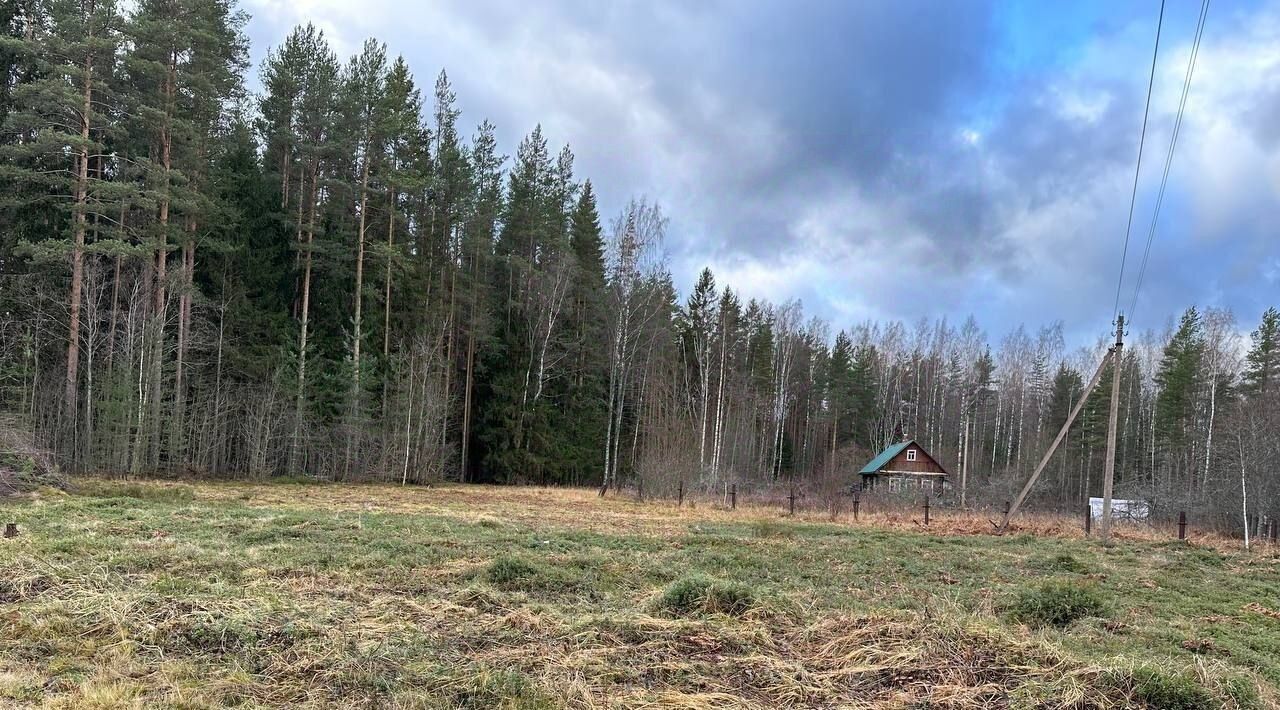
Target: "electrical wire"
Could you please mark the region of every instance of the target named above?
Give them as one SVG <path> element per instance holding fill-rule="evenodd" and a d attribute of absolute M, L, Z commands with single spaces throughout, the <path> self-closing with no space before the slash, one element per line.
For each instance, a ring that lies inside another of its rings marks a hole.
<path fill-rule="evenodd" d="M 1201 43 L 1210 0 L 1202 0 L 1201 9 L 1184 79 L 1184 84 L 1165 162 L 1161 181 L 1149 229 L 1143 256 L 1139 269 L 1129 312 L 1129 319 L 1132 320 L 1148 263 L 1168 180 L 1171 165 L 1182 123 L 1188 95 Z"/>
<path fill-rule="evenodd" d="M 1131 193 L 1131 198 L 1120 267 L 1113 312 L 1113 322 L 1119 313 L 1119 306 L 1127 260 L 1127 255 L 1133 222 L 1136 203 L 1136 198 L 1143 155 L 1156 67 L 1165 5 L 1165 0 L 1161 1 L 1150 71 L 1148 89 L 1144 111 L 1135 171 Z"/>

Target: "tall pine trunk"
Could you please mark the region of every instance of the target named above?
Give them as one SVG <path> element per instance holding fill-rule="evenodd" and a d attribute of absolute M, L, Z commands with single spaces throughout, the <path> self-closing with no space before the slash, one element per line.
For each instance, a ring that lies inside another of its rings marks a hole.
<path fill-rule="evenodd" d="M 87 55 L 84 64 L 80 133 L 81 143 L 77 160 L 77 173 L 75 189 L 75 207 L 72 256 L 72 273 L 69 297 L 69 322 L 64 405 L 67 421 L 67 432 L 74 432 L 78 402 L 77 392 L 78 380 L 80 315 L 84 275 L 84 256 L 88 183 L 89 145 L 93 89 L 93 56 Z M 84 8 L 91 17 L 95 3 L 90 0 Z M 92 42 L 92 22 L 88 22 L 89 30 L 88 40 Z"/>

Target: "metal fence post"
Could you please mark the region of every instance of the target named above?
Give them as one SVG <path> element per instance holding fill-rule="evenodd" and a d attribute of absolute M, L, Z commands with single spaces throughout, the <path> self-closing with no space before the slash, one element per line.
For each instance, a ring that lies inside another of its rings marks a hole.
<path fill-rule="evenodd" d="M 1187 524 L 1185 511 L 1180 511 L 1178 521 L 1178 540 L 1186 540 L 1186 526 Z"/>
<path fill-rule="evenodd" d="M 924 498 L 924 525 L 928 526 L 930 522 L 930 510 L 929 497 L 927 494 Z"/>
<path fill-rule="evenodd" d="M 794 516 L 795 510 L 795 498 L 796 498 L 794 486 L 791 486 L 788 498 L 789 504 L 789 515 Z"/>
<path fill-rule="evenodd" d="M 860 498 L 859 494 L 855 492 L 853 502 L 853 515 L 855 522 L 858 521 L 859 514 Z"/>
<path fill-rule="evenodd" d="M 735 483 L 731 485 L 730 499 L 731 505 L 731 509 L 736 509 L 736 491 L 737 487 Z"/>
<path fill-rule="evenodd" d="M 1085 510 L 1084 528 L 1086 536 L 1090 536 L 1093 516 L 1092 513 L 1092 506 L 1086 503 Z"/>
<path fill-rule="evenodd" d="M 678 485 L 678 507 L 682 507 L 683 503 L 684 495 L 684 483 L 682 479 Z"/>

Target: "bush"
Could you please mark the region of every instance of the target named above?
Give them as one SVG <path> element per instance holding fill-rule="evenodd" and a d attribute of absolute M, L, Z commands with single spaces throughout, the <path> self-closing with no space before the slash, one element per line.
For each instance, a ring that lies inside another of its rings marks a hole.
<path fill-rule="evenodd" d="M 1017 621 L 1033 625 L 1049 625 L 1061 628 L 1078 619 L 1093 616 L 1106 616 L 1107 610 L 1105 602 L 1094 586 L 1071 580 L 1050 580 L 1034 588 L 1022 590 L 1010 607 L 1011 616 Z"/>
<path fill-rule="evenodd" d="M 717 613 L 732 616 L 741 616 L 757 605 L 757 595 L 752 587 L 739 583 L 716 580 L 700 575 L 682 577 L 670 584 L 656 602 L 656 608 L 676 616 L 691 616 Z"/>

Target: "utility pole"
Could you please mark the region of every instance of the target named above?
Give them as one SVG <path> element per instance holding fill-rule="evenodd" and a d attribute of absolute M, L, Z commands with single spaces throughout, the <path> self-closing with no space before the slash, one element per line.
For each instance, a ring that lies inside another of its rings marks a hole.
<path fill-rule="evenodd" d="M 1112 512 L 1112 500 L 1115 466 L 1120 387 L 1120 377 L 1123 360 L 1124 315 L 1119 313 L 1116 323 L 1116 340 L 1111 353 L 1113 376 L 1110 406 L 1103 488 L 1103 506 L 1100 533 L 1100 537 L 1104 544 L 1109 543 Z"/>

